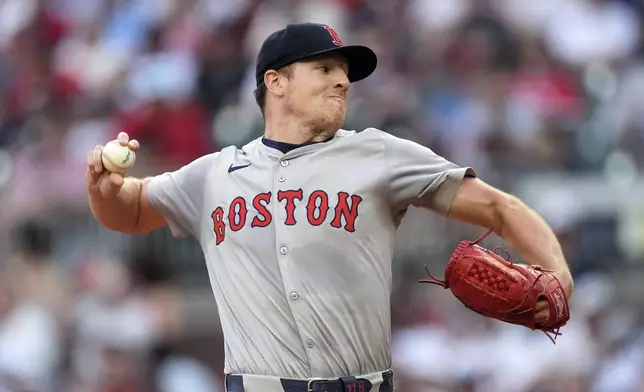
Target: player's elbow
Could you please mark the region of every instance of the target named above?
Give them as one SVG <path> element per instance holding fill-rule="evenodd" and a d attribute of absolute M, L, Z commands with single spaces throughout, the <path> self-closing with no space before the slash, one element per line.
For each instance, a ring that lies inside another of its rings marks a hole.
<path fill-rule="evenodd" d="M 136 223 L 134 225 L 123 222 L 111 221 L 99 221 L 104 227 L 112 231 L 130 235 L 144 235 L 150 233 L 157 228 Z"/>
<path fill-rule="evenodd" d="M 119 214 L 109 210 L 105 211 L 90 205 L 91 212 L 95 220 L 104 228 L 116 232 L 126 234 L 148 234 L 155 228 L 150 225 L 143 224 L 139 217 L 132 215 Z"/>
<path fill-rule="evenodd" d="M 502 236 L 505 231 L 509 218 L 515 216 L 515 217 L 523 214 L 528 213 L 528 208 L 518 197 L 498 190 L 498 195 L 494 200 L 491 205 L 492 222 L 496 233 Z"/>
<path fill-rule="evenodd" d="M 135 232 L 135 227 L 130 223 L 123 220 L 116 219 L 112 216 L 99 213 L 93 213 L 94 219 L 103 227 L 108 230 L 125 234 L 140 234 Z"/>
<path fill-rule="evenodd" d="M 94 218 L 102 227 L 111 231 L 127 234 L 131 234 L 131 228 L 125 227 L 122 222 L 120 222 L 114 219 L 105 218 L 99 214 L 94 214 Z"/>
<path fill-rule="evenodd" d="M 135 226 L 127 230 L 127 234 L 141 235 L 145 235 L 150 233 L 156 228 L 136 224 Z"/>

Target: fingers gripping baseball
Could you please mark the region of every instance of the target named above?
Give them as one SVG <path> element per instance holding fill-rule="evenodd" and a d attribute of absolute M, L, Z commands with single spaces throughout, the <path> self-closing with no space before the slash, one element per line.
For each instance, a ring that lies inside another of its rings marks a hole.
<path fill-rule="evenodd" d="M 130 140 L 128 134 L 121 132 L 116 139 L 108 143 L 104 146 L 98 145 L 87 154 L 87 166 L 86 177 L 88 190 L 91 194 L 98 195 L 104 198 L 114 197 L 119 191 L 124 182 L 124 176 L 126 171 L 134 164 L 136 153 L 139 149 L 139 143 L 135 140 Z"/>

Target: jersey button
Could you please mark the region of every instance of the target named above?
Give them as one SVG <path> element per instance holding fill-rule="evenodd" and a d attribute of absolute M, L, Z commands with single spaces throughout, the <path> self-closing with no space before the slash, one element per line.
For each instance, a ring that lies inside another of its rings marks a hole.
<path fill-rule="evenodd" d="M 285 255 L 289 252 L 288 251 L 286 247 L 281 247 L 280 249 L 280 253 L 283 255 Z"/>
<path fill-rule="evenodd" d="M 289 161 L 287 160 L 282 160 L 281 162 L 280 160 L 280 165 L 283 167 L 287 167 L 289 163 Z"/>
<path fill-rule="evenodd" d="M 295 301 L 299 299 L 299 294 L 295 291 L 291 293 L 290 296 L 293 301 Z"/>
<path fill-rule="evenodd" d="M 307 340 L 306 344 L 308 348 L 310 348 L 314 347 L 314 343 L 313 340 L 309 339 L 310 340 Z"/>
<path fill-rule="evenodd" d="M 285 180 L 285 176 L 281 175 L 281 177 L 280 175 L 278 179 L 279 181 L 280 182 L 284 182 Z"/>

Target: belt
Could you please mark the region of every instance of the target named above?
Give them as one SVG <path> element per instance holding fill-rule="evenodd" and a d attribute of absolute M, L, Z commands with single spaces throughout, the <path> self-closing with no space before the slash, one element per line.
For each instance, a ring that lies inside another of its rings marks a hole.
<path fill-rule="evenodd" d="M 336 379 L 321 379 L 315 378 L 306 380 L 282 378 L 280 380 L 284 392 L 394 392 L 394 387 L 393 372 L 389 370 L 382 373 L 383 380 L 378 390 L 374 390 L 372 383 L 368 380 L 363 378 L 349 377 L 344 377 Z M 228 375 L 226 378 L 226 390 L 229 392 L 245 392 L 244 388 L 243 375 Z"/>

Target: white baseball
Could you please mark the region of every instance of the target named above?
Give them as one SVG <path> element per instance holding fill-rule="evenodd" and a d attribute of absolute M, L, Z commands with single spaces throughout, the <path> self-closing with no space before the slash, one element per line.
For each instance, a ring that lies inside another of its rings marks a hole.
<path fill-rule="evenodd" d="M 124 174 L 135 163 L 136 157 L 135 152 L 128 147 L 120 144 L 118 140 L 114 140 L 104 145 L 102 152 L 102 163 L 106 170 L 110 172 Z"/>

